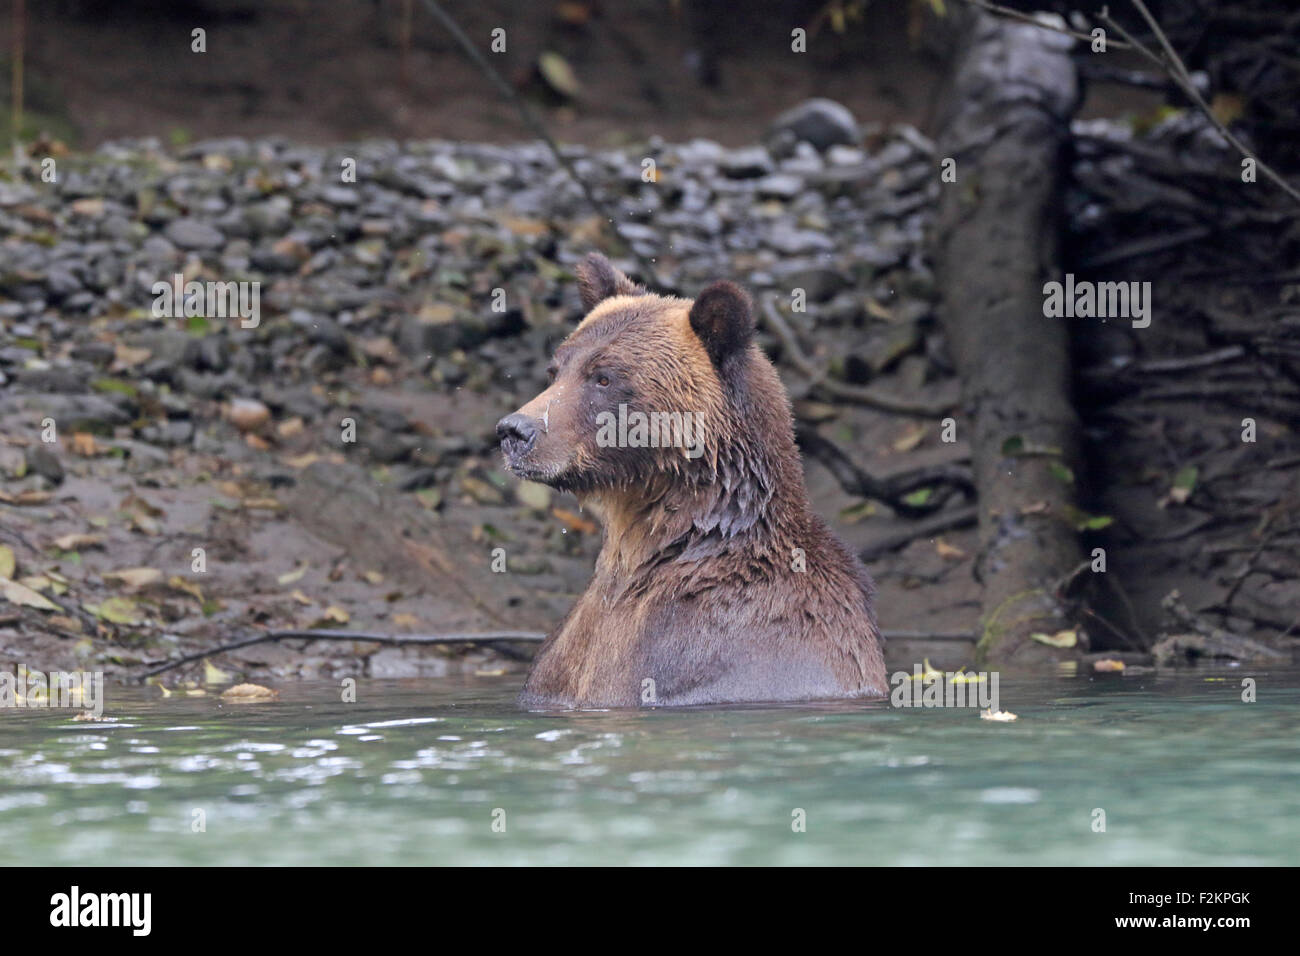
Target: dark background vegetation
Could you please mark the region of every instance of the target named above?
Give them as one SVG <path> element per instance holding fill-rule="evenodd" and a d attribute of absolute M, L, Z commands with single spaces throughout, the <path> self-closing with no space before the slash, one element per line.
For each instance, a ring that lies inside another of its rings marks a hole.
<path fill-rule="evenodd" d="M 1063 267 L 1091 277 L 1156 282 L 1163 321 L 1144 338 L 1117 329 L 1072 331 L 1073 401 L 1080 418 L 1079 502 L 1089 513 L 1114 519 L 1085 542 L 1108 547 L 1119 586 L 1087 597 L 1092 646 L 1145 654 L 1160 636 L 1192 627 L 1169 619 L 1163 598 L 1175 588 L 1192 597 L 1199 626 L 1276 642 L 1300 621 L 1300 506 L 1295 439 L 1300 379 L 1296 206 L 1265 182 L 1242 194 L 1231 150 L 1201 162 L 1206 122 L 1167 78 L 1136 56 L 1116 51 L 1101 58 L 1075 52 L 1086 95 L 1078 117 L 1108 120 L 1131 131 L 1138 145 L 1124 154 L 1080 132 L 1065 155 Z M 403 0 L 209 0 L 199 3 L 128 0 L 28 0 L 22 137 L 32 153 L 85 150 L 118 138 L 154 137 L 172 151 L 224 137 L 332 144 L 372 138 L 510 143 L 533 138 L 515 112 L 416 3 Z M 743 4 L 697 1 L 447 3 L 468 36 L 485 45 L 495 26 L 508 29 L 508 52 L 493 61 L 559 140 L 595 148 L 704 137 L 734 148 L 758 142 L 777 113 L 814 95 L 843 102 L 863 125 L 905 123 L 937 136 L 966 3 L 767 1 Z M 1149 5 L 1216 114 L 1278 171 L 1294 179 L 1300 158 L 1300 17 L 1288 3 L 1169 0 Z M 976 632 L 979 540 L 968 526 L 873 552 L 878 535 L 851 510 L 863 503 L 812 462 L 809 477 L 820 507 L 840 513 L 840 531 L 879 559 L 885 627 Z M 869 467 L 911 423 L 883 418 L 856 431 L 844 452 Z M 439 512 L 461 509 L 466 529 L 483 526 L 482 499 L 457 486 Z M 0 23 L 5 103 L 11 101 L 13 16 Z M 513 397 L 482 390 L 475 400 L 483 418 L 514 408 Z M 1266 447 L 1243 448 L 1237 436 L 1243 415 L 1258 417 Z M 505 615 L 544 628 L 561 601 Z M 1131 6 L 1120 0 L 1112 12 L 1127 29 L 1154 43 Z M 780 57 L 796 24 L 810 30 L 809 54 Z M 1189 500 L 1169 502 L 1169 491 L 1190 467 L 1196 475 Z M 588 530 L 571 576 L 577 588 L 597 538 Z M 208 29 L 207 54 L 184 53 L 196 25 Z M 834 397 L 803 388 L 796 395 L 842 410 Z M 1233 347 L 1241 353 L 1208 368 L 1195 362 Z M 1075 3 L 1008 5 L 1070 13 Z M 431 392 L 443 386 L 418 367 L 413 374 Z M 590 243 L 618 254 L 618 243 L 596 233 Z M 964 661 L 969 649 L 930 649 Z M 764 340 L 777 358 L 789 359 L 770 334 Z M 12 136 L 12 112 L 4 110 L 5 141 Z M 493 468 L 486 449 L 476 468 Z"/>

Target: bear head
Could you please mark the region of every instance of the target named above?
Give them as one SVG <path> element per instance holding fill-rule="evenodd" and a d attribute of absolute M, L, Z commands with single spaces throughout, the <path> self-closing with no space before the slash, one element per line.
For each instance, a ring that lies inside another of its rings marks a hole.
<path fill-rule="evenodd" d="M 720 460 L 743 432 L 764 425 L 745 415 L 756 383 L 776 392 L 777 432 L 790 434 L 788 403 L 773 370 L 754 342 L 755 319 L 750 299 L 738 286 L 726 281 L 713 282 L 694 301 L 652 294 L 632 281 L 600 255 L 592 253 L 576 268 L 586 317 L 558 347 L 548 369 L 550 385 L 537 396 L 496 426 L 507 468 L 517 476 L 583 495 L 618 489 L 630 491 L 685 479 L 712 482 L 719 478 Z M 756 404 L 766 409 L 774 403 L 770 398 Z"/>

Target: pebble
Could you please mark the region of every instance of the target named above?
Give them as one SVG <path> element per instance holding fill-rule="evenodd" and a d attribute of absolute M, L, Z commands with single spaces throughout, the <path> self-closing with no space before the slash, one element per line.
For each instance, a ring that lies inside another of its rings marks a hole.
<path fill-rule="evenodd" d="M 628 247 L 652 259 L 668 286 L 688 291 L 722 276 L 786 295 L 795 287 L 807 292 L 809 328 L 839 330 L 862 350 L 862 303 L 877 284 L 911 289 L 898 279 L 927 271 L 922 246 L 937 194 L 931 144 L 913 129 L 881 130 L 864 146 L 863 130 L 839 104 L 812 99 L 777 117 L 763 143 L 730 148 L 708 139 L 601 150 L 565 145 L 565 152 L 617 215 L 613 225 L 592 209 L 540 143 L 501 145 L 442 142 L 367 142 L 347 147 L 361 174 L 358 183 L 338 183 L 339 150 L 277 140 L 215 139 L 167 156 L 156 141 L 119 141 L 62 163 L 59 191 L 0 181 L 0 225 L 9 237 L 0 284 L 0 416 L 27 421 L 48 411 L 64 422 L 135 434 L 142 444 L 215 449 L 223 426 L 209 427 L 220 405 L 235 430 L 254 433 L 272 421 L 301 417 L 308 427 L 341 413 L 339 391 L 391 380 L 397 390 L 507 389 L 503 407 L 541 387 L 547 354 L 581 312 L 571 270 L 586 252 L 600 249 L 632 268 Z M 236 318 L 153 317 L 154 284 L 180 272 L 188 279 L 258 283 L 261 324 L 245 329 Z M 417 434 L 403 417 L 360 440 L 377 461 L 429 460 L 437 468 L 481 453 L 492 437 Z M 890 310 L 931 327 L 931 306 L 925 295 L 890 294 Z M 113 342 L 148 351 L 148 359 L 117 369 Z M 90 390 L 101 378 L 130 384 L 140 395 Z M 644 158 L 655 157 L 661 176 L 652 184 L 640 178 Z M 370 342 L 391 342 L 381 356 L 367 350 Z M 482 498 L 497 495 L 469 482 Z"/>

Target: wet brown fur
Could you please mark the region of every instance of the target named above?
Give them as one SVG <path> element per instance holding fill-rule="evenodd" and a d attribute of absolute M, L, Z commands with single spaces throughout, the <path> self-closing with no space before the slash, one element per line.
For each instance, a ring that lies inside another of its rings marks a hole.
<path fill-rule="evenodd" d="M 753 316 L 747 297 L 731 283 L 716 283 L 693 301 L 646 294 L 601 257 L 591 255 L 578 271 L 588 317 L 555 351 L 556 381 L 519 412 L 546 425 L 533 447 L 508 464 L 519 475 L 574 491 L 604 522 L 604 544 L 588 589 L 538 652 L 520 699 L 529 707 L 603 707 L 795 700 L 883 695 L 886 689 L 883 659 L 872 606 L 872 584 L 864 568 L 809 508 L 787 395 L 773 367 L 752 340 Z M 681 448 L 600 448 L 595 439 L 599 410 L 612 410 L 620 400 L 634 408 L 701 412 L 706 426 L 704 454 L 692 461 Z M 804 549 L 806 571 L 792 569 L 795 548 Z"/>

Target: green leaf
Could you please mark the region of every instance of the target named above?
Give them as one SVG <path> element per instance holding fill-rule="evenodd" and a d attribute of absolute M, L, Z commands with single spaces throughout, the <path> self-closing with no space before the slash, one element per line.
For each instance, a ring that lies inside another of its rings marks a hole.
<path fill-rule="evenodd" d="M 1071 469 L 1067 466 L 1057 461 L 1052 461 L 1048 463 L 1048 470 L 1052 475 L 1065 484 L 1070 485 L 1074 484 L 1074 475 Z"/>
<path fill-rule="evenodd" d="M 840 510 L 839 518 L 846 523 L 853 524 L 876 513 L 875 501 L 865 500 Z"/>
<path fill-rule="evenodd" d="M 134 398 L 138 393 L 136 387 L 128 382 L 111 378 L 100 378 L 92 382 L 92 388 L 96 391 L 103 393 L 114 393 L 121 394 Z"/>
<path fill-rule="evenodd" d="M 930 498 L 933 492 L 932 488 L 927 487 L 919 489 L 903 497 L 902 500 L 905 504 L 915 507 L 923 506 Z"/>

